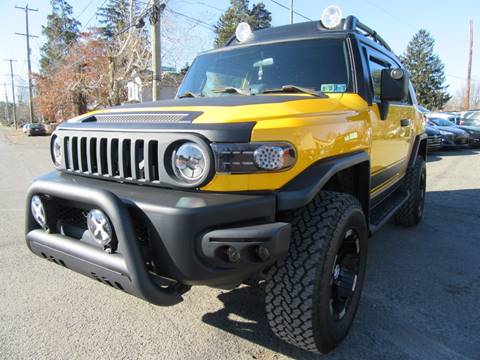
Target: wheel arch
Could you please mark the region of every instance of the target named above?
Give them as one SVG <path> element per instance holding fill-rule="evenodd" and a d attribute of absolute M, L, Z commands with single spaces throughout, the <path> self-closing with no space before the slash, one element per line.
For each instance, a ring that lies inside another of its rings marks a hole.
<path fill-rule="evenodd" d="M 427 149 L 428 137 L 426 133 L 423 133 L 416 135 L 413 145 L 408 164 L 408 168 L 410 168 L 414 166 L 417 155 L 421 155 L 426 162 L 427 158 Z"/>
<path fill-rule="evenodd" d="M 369 213 L 370 187 L 370 156 L 365 150 L 353 153 L 320 160 L 313 164 L 277 192 L 277 210 L 282 211 L 303 207 L 312 201 L 319 191 L 324 190 L 336 191 L 353 195 L 359 200 L 367 217 Z"/>

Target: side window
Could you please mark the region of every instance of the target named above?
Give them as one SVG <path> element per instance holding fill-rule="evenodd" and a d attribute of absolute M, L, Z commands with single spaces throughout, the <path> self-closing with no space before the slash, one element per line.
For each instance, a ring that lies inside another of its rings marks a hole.
<path fill-rule="evenodd" d="M 387 62 L 372 56 L 369 56 L 369 64 L 370 74 L 371 88 L 373 95 L 373 100 L 379 103 L 381 92 L 381 73 L 383 69 L 391 68 L 391 64 Z"/>

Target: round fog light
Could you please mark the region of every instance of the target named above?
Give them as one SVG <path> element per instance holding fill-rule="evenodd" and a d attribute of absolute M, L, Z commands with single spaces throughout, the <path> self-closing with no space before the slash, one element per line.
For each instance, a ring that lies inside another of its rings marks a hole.
<path fill-rule="evenodd" d="M 112 228 L 109 221 L 108 217 L 101 211 L 97 209 L 93 209 L 88 213 L 87 218 L 87 225 L 90 232 L 95 240 L 99 245 L 106 246 L 111 242 L 113 233 L 112 232 Z"/>
<path fill-rule="evenodd" d="M 41 227 L 45 229 L 47 226 L 45 209 L 43 203 L 41 199 L 38 195 L 34 195 L 31 200 L 31 211 L 33 216 L 35 220 Z"/>

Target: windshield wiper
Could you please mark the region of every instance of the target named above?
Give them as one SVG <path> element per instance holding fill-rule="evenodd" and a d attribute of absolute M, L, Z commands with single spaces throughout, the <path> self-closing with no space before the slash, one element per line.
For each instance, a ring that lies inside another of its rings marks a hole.
<path fill-rule="evenodd" d="M 226 88 L 213 89 L 212 92 L 217 93 L 221 93 L 236 94 L 248 96 L 252 94 L 251 93 L 242 89 L 241 89 L 234 87 L 224 87 Z"/>
<path fill-rule="evenodd" d="M 261 91 L 262 94 L 275 93 L 281 93 L 279 92 L 288 93 L 303 93 L 311 95 L 316 97 L 323 98 L 327 98 L 328 96 L 322 92 L 307 88 L 302 87 L 295 85 L 285 85 L 280 88 L 268 89 Z"/>
<path fill-rule="evenodd" d="M 186 91 L 186 92 L 179 96 L 178 97 L 179 99 L 186 98 L 196 98 L 201 97 L 204 95 L 195 93 L 188 91 Z"/>

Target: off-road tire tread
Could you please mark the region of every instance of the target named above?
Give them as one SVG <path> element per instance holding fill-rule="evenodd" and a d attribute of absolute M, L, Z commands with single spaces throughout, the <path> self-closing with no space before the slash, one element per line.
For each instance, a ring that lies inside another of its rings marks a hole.
<path fill-rule="evenodd" d="M 319 353 L 328 351 L 323 351 L 317 347 L 314 331 L 313 317 L 314 307 L 314 292 L 317 277 L 323 269 L 324 260 L 329 247 L 329 243 L 336 231 L 340 231 L 337 225 L 350 207 L 361 208 L 360 204 L 356 198 L 350 195 L 341 193 L 322 191 L 311 203 L 304 207 L 288 212 L 283 220 L 292 224 L 292 237 L 288 256 L 271 268 L 267 276 L 265 304 L 267 319 L 272 330 L 275 335 L 288 343 L 308 351 Z"/>
<path fill-rule="evenodd" d="M 403 226 L 408 227 L 416 225 L 419 221 L 416 216 L 417 208 L 417 201 L 418 183 L 421 173 L 423 166 L 424 160 L 422 156 L 418 155 L 414 165 L 408 169 L 404 178 L 404 183 L 402 187 L 405 191 L 409 191 L 410 195 L 408 199 L 402 207 L 400 208 L 395 216 L 395 224 Z"/>

